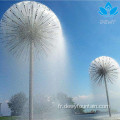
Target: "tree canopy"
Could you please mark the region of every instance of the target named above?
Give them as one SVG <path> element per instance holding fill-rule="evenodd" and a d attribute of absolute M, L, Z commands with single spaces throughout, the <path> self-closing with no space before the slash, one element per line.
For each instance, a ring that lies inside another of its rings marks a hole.
<path fill-rule="evenodd" d="M 12 96 L 9 101 L 8 104 L 8 106 L 11 110 L 11 115 L 13 116 L 17 116 L 21 115 L 25 104 L 27 100 L 26 95 L 24 93 L 20 92 L 21 93 L 18 93 Z"/>

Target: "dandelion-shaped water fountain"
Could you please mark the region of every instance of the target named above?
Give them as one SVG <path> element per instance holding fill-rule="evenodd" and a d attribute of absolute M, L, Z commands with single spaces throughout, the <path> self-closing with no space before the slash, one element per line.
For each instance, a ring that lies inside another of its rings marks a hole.
<path fill-rule="evenodd" d="M 113 83 L 115 80 L 116 79 L 118 78 L 119 68 L 119 66 L 115 60 L 109 57 L 103 56 L 101 57 L 96 58 L 93 62 L 92 60 L 92 62 L 89 69 L 90 73 L 90 77 L 92 81 L 93 79 L 93 81 L 99 83 L 97 84 L 101 84 L 104 83 L 105 85 L 107 99 L 108 107 L 109 115 L 111 118 L 111 113 L 110 106 L 109 97 L 107 85 L 107 82 L 109 82 Z"/>
<path fill-rule="evenodd" d="M 33 71 L 34 53 L 40 53 L 47 54 L 52 49 L 55 47 L 57 42 L 56 42 L 59 37 L 59 33 L 61 33 L 61 26 L 59 21 L 57 17 L 49 8 L 44 5 L 43 4 L 32 1 L 25 1 L 15 4 L 6 11 L 3 16 L 1 20 L 0 29 L 0 33 L 2 36 L 2 43 L 7 47 L 9 51 L 18 56 L 19 56 L 22 54 L 29 56 L 30 60 L 29 62 L 30 64 L 29 83 L 29 120 L 33 120 Z"/>

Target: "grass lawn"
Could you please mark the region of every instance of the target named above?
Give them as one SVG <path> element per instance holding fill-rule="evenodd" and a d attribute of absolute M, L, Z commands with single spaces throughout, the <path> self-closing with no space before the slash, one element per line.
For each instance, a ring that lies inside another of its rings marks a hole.
<path fill-rule="evenodd" d="M 0 120 L 17 120 L 18 117 L 0 117 Z"/>

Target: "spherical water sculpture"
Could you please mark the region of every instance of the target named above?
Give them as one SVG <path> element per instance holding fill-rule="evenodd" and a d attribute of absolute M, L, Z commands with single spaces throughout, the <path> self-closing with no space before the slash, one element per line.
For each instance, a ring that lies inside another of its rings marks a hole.
<path fill-rule="evenodd" d="M 6 11 L 1 20 L 1 31 L 3 43 L 4 43 L 6 47 L 8 47 L 10 51 L 17 55 L 18 54 L 19 55 L 22 53 L 26 52 L 26 56 L 28 54 L 31 44 L 34 49 L 35 53 L 46 53 L 50 51 L 51 51 L 51 49 L 55 47 L 56 41 L 61 30 L 60 22 L 59 21 L 57 17 L 49 8 L 42 4 L 36 2 L 30 1 L 25 1 L 15 4 Z"/>
<path fill-rule="evenodd" d="M 52 49 L 56 46 L 57 40 L 60 36 L 61 30 L 61 26 L 59 21 L 57 17 L 49 8 L 44 5 L 43 4 L 32 1 L 25 1 L 15 4 L 6 11 L 3 16 L 1 20 L 0 27 L 0 33 L 2 37 L 2 42 L 9 50 L 9 51 L 18 56 L 19 56 L 22 54 L 24 54 L 24 56 L 29 56 L 30 58 L 30 72 L 29 77 L 30 75 L 29 88 L 29 120 L 33 120 L 33 74 L 33 63 L 34 53 L 40 53 L 47 54 Z"/>
<path fill-rule="evenodd" d="M 109 82 L 113 83 L 118 77 L 119 70 L 119 66 L 117 62 L 113 59 L 109 57 L 105 56 L 103 56 L 101 57 L 96 58 L 94 61 L 93 60 L 90 66 L 89 72 L 90 70 L 90 77 L 92 81 L 93 79 L 93 81 L 98 83 L 99 84 L 105 83 L 103 84 L 105 84 L 107 99 L 108 104 L 109 116 L 111 116 L 110 106 L 108 93 L 107 82 Z"/>

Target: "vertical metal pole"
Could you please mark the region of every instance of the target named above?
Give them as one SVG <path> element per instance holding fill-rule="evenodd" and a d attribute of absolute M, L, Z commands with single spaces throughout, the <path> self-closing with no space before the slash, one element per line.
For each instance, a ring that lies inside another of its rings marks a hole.
<path fill-rule="evenodd" d="M 34 58 L 33 53 L 33 43 L 31 43 L 30 46 L 30 64 L 29 68 L 30 66 L 29 70 L 30 68 L 29 77 L 29 120 L 33 120 L 33 56 Z"/>
<path fill-rule="evenodd" d="M 106 78 L 104 75 L 104 78 L 105 86 L 107 99 L 108 107 L 109 117 L 111 117 L 111 113 L 110 106 L 109 98 L 107 85 Z"/>
<path fill-rule="evenodd" d="M 1 109 L 1 104 L 3 103 L 0 103 L 0 116 L 2 116 Z"/>

